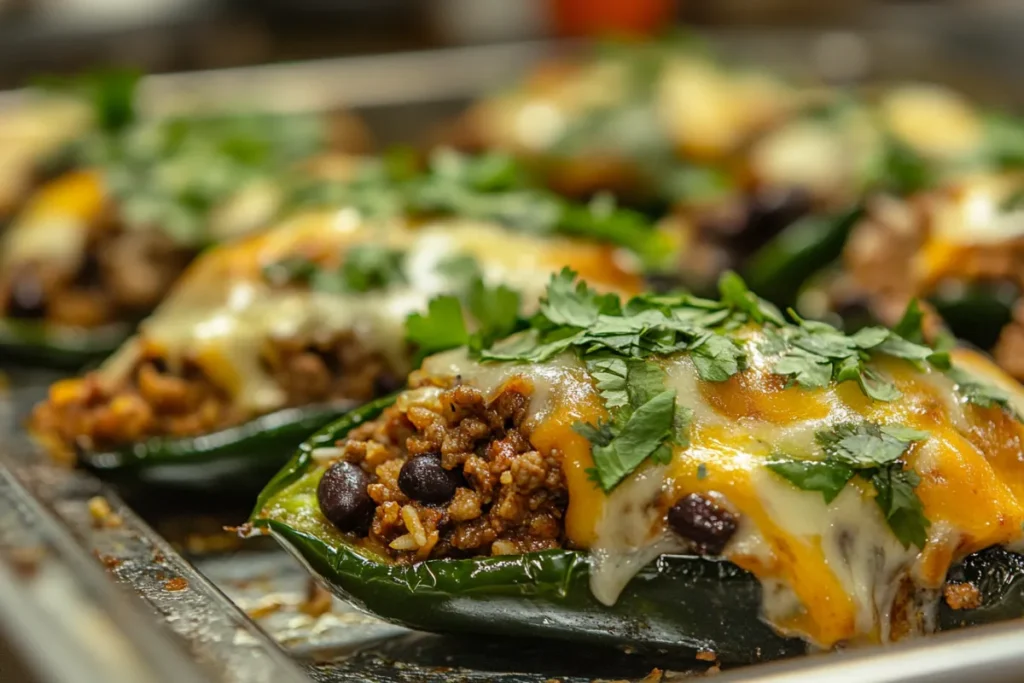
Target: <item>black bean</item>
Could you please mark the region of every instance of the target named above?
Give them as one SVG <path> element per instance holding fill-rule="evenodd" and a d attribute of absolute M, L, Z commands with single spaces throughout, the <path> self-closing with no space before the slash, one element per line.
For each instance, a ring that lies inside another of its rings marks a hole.
<path fill-rule="evenodd" d="M 669 509 L 668 516 L 669 525 L 677 534 L 698 544 L 699 550 L 707 554 L 720 554 L 726 544 L 736 531 L 737 521 L 735 516 L 709 499 L 694 493 L 686 496 L 678 501 Z"/>
<path fill-rule="evenodd" d="M 46 313 L 46 301 L 43 286 L 38 276 L 30 271 L 26 271 L 16 275 L 13 279 L 8 310 L 8 315 L 13 318 L 27 319 L 44 317 Z"/>
<path fill-rule="evenodd" d="M 338 461 L 330 466 L 323 476 L 318 487 L 317 494 L 321 511 L 332 524 L 342 531 L 364 531 L 368 528 L 376 506 L 366 490 L 370 481 L 368 476 L 358 465 L 345 461 Z"/>
<path fill-rule="evenodd" d="M 440 455 L 428 453 L 409 459 L 401 468 L 398 479 L 398 484 L 403 493 L 413 499 L 425 503 L 443 503 L 449 501 L 454 495 L 459 482 L 458 473 L 444 469 L 441 464 Z"/>

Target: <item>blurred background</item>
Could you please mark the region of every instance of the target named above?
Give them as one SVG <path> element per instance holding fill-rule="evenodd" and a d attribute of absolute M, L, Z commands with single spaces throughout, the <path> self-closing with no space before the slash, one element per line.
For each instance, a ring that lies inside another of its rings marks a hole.
<path fill-rule="evenodd" d="M 780 30 L 823 29 L 900 32 L 929 38 L 951 54 L 978 61 L 995 71 L 1011 68 L 1024 48 L 1014 38 L 1024 20 L 1024 4 L 1010 0 L 926 0 L 893 2 L 864 0 L 637 0 L 628 3 L 609 0 L 299 0 L 0 0 L 0 87 L 13 88 L 39 72 L 68 72 L 94 66 L 129 64 L 150 72 L 193 70 L 313 58 L 594 33 L 648 32 L 670 23 L 729 30 L 770 29 Z"/>

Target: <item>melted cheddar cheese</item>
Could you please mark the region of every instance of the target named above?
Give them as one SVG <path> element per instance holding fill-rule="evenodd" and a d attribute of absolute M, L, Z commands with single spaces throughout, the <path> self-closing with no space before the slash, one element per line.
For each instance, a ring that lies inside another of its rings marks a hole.
<path fill-rule="evenodd" d="M 140 333 L 108 361 L 101 372 L 107 382 L 120 383 L 142 353 L 163 357 L 173 368 L 187 358 L 197 363 L 247 411 L 260 414 L 283 406 L 285 395 L 260 362 L 260 351 L 269 338 L 325 339 L 339 332 L 352 332 L 367 347 L 384 352 L 399 373 L 410 370 L 403 325 L 408 314 L 425 309 L 430 297 L 453 290 L 453 283 L 438 265 L 452 256 L 469 255 L 477 261 L 488 284 L 504 283 L 520 291 L 523 302 L 536 302 L 552 274 L 567 264 L 605 290 L 628 293 L 638 291 L 642 281 L 632 272 L 625 256 L 611 246 L 560 238 L 545 238 L 509 231 L 495 225 L 453 218 L 414 226 L 406 220 L 368 221 L 353 209 L 299 214 L 271 231 L 204 253 L 187 271 L 168 298 L 141 327 Z M 350 248 L 365 243 L 406 251 L 405 272 L 407 282 L 361 293 L 342 294 L 313 291 L 303 287 L 271 285 L 263 275 L 263 268 L 289 257 L 303 257 L 324 268 L 339 268 Z"/>
<path fill-rule="evenodd" d="M 480 364 L 460 349 L 427 359 L 423 369 L 432 376 L 455 378 L 494 397 L 513 379 L 533 386 L 527 424 L 534 448 L 562 457 L 569 494 L 566 528 L 567 542 L 592 554 L 591 588 L 596 598 L 610 605 L 638 570 L 659 555 L 688 549 L 686 543 L 667 528 L 664 514 L 675 500 L 695 492 L 711 498 L 740 516 L 739 527 L 722 554 L 758 577 L 763 587 L 763 616 L 781 632 L 801 636 L 824 648 L 840 643 L 889 641 L 911 630 L 927 630 L 950 564 L 969 554 L 990 546 L 1020 542 L 1024 514 L 1024 426 L 997 409 L 982 409 L 958 399 L 951 379 L 932 369 L 921 371 L 906 362 L 883 356 L 871 362 L 873 370 L 894 383 L 904 395 L 896 402 L 871 401 L 852 381 L 813 390 L 787 385 L 770 372 L 768 362 L 751 343 L 749 369 L 720 384 L 700 381 L 688 356 L 660 358 L 679 405 L 692 410 L 689 447 L 676 447 L 669 465 L 646 463 L 607 495 L 582 473 L 593 465 L 588 442 L 571 429 L 574 421 L 596 422 L 606 415 L 599 395 L 576 356 L 569 353 L 540 364 Z M 830 504 L 819 492 L 800 490 L 765 467 L 770 456 L 809 453 L 815 448 L 815 432 L 852 420 L 905 425 L 928 432 L 930 437 L 911 446 L 905 458 L 922 479 L 916 489 L 931 524 L 924 549 L 903 546 L 886 524 L 871 486 L 854 478 Z M 968 351 L 956 351 L 954 362 L 1010 392 L 1014 402 L 1024 409 L 1024 392 L 985 358 Z M 896 623 L 893 609 L 899 599 L 912 601 L 913 624 Z"/>

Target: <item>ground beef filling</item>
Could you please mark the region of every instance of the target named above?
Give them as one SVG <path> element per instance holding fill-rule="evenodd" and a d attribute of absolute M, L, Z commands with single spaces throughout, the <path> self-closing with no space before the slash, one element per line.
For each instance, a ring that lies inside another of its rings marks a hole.
<path fill-rule="evenodd" d="M 30 262 L 16 265 L 0 276 L 0 315 L 11 318 L 43 320 L 54 324 L 81 327 L 94 327 L 116 322 L 137 320 L 155 307 L 195 255 L 195 250 L 177 244 L 159 230 L 129 231 L 114 227 L 95 231 L 89 236 L 84 256 L 74 268 L 45 262 Z"/>
<path fill-rule="evenodd" d="M 531 446 L 525 424 L 530 388 L 513 383 L 489 403 L 478 390 L 462 385 L 448 388 L 427 405 L 413 405 L 404 410 L 397 406 L 387 409 L 380 418 L 359 427 L 338 443 L 338 460 L 330 466 L 318 490 L 322 512 L 338 528 L 358 534 L 370 547 L 401 563 L 431 558 L 518 554 L 562 547 L 565 542 L 563 520 L 568 497 L 558 452 L 544 455 Z"/>
<path fill-rule="evenodd" d="M 183 437 L 203 434 L 243 422 L 257 416 L 244 409 L 197 364 L 187 360 L 172 371 L 161 357 L 142 357 L 123 384 L 110 389 L 98 373 L 54 383 L 47 400 L 34 407 L 29 428 L 58 459 L 73 461 L 81 451 L 104 451 L 155 436 Z M 269 340 L 260 357 L 266 371 L 284 391 L 286 407 L 343 399 L 365 401 L 399 387 L 398 375 L 382 354 L 366 348 L 352 333 L 342 333 L 318 344 L 296 339 Z"/>

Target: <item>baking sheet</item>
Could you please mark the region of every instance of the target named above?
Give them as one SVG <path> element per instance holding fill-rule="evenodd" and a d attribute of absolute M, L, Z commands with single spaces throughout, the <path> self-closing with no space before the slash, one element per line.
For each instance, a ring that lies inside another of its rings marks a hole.
<path fill-rule="evenodd" d="M 116 493 L 88 474 L 61 470 L 42 462 L 18 427 L 26 413 L 56 375 L 19 368 L 7 369 L 8 390 L 0 404 L 0 434 L 7 433 L 0 452 L 0 519 L 8 520 L 8 528 L 32 530 L 30 543 L 0 532 L 0 557 L 18 557 L 18 547 L 44 547 L 34 571 L 22 577 L 8 568 L 0 572 L 0 630 L 9 625 L 11 610 L 45 613 L 45 596 L 56 594 L 83 618 L 105 619 L 106 627 L 73 629 L 83 640 L 60 650 L 68 661 L 81 661 L 80 671 L 110 672 L 109 681 L 119 681 L 117 671 L 139 673 L 133 680 L 161 680 L 176 671 L 172 680 L 248 681 L 494 681 L 517 682 L 615 680 L 670 681 L 718 669 L 711 663 L 554 643 L 485 638 L 456 638 L 415 633 L 367 617 L 314 589 L 302 567 L 270 542 L 242 543 L 219 530 L 222 525 L 242 522 L 248 510 L 217 505 L 215 501 L 187 501 L 203 510 L 198 516 L 167 513 L 184 502 L 154 496 L 125 505 Z M 216 105 L 283 103 L 284 108 L 355 108 L 362 112 L 382 145 L 426 139 L 464 105 L 468 97 L 512 78 L 526 66 L 567 47 L 542 42 L 149 78 L 144 89 L 150 108 L 161 112 L 211 101 Z M 802 674 L 808 680 L 847 680 L 959 680 L 968 670 L 977 680 L 1011 680 L 1024 666 L 1024 631 L 1012 625 L 943 636 L 891 649 L 816 656 L 781 665 L 765 665 L 723 673 L 724 679 L 777 680 Z M 800 34 L 792 36 L 731 36 L 736 52 L 768 64 L 828 72 L 835 60 L 869 44 L 849 34 Z M 956 61 L 945 73 L 984 89 L 985 78 L 965 78 L 966 69 L 952 48 L 932 59 L 917 43 L 881 36 L 871 59 L 861 60 L 858 75 L 887 73 L 895 62 L 878 59 L 888 48 L 901 56 L 900 75 L 933 76 Z M 101 633 L 121 658 L 88 657 L 88 636 Z M 105 499 L 117 524 L 95 519 L 88 507 L 97 496 Z M 49 575 L 64 576 L 66 592 L 48 587 Z M 139 597 L 118 608 L 108 607 L 124 597 L 115 586 Z M 24 95 L 15 93 L 0 96 L 1 105 Z M 102 586 L 99 598 L 87 587 Z M 46 590 L 29 590 L 31 580 Z M 42 669 L 53 658 L 42 655 Z M 4 511 L 18 508 L 20 518 Z"/>

